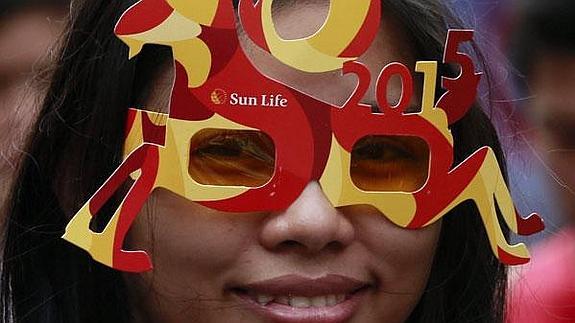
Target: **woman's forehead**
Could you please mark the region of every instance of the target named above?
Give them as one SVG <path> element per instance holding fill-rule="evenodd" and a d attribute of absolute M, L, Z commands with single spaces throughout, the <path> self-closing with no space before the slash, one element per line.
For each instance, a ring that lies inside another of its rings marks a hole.
<path fill-rule="evenodd" d="M 328 15 L 330 7 L 330 0 L 287 0 L 285 1 L 275 1 L 272 7 L 273 11 L 274 23 L 279 36 L 285 39 L 296 39 L 311 36 L 320 29 Z"/>
<path fill-rule="evenodd" d="M 322 101 L 340 106 L 344 104 L 353 92 L 357 84 L 357 78 L 351 75 L 343 76 L 341 70 L 319 73 L 308 73 L 293 68 L 281 62 L 269 53 L 253 43 L 239 25 L 239 37 L 242 47 L 253 64 L 262 74 Z M 373 76 L 373 81 L 363 101 L 367 103 L 375 102 L 375 79 L 386 64 L 393 62 L 400 62 L 413 69 L 415 64 L 414 49 L 400 23 L 389 13 L 384 9 L 379 30 L 369 49 L 357 60 L 367 66 Z M 322 27 L 330 11 L 330 0 L 285 0 L 273 2 L 273 19 L 276 32 L 284 39 L 301 39 L 312 35 Z M 171 92 L 174 79 L 173 64 L 162 64 L 160 72 L 155 74 L 150 81 L 151 87 L 144 104 L 149 110 L 168 112 Z M 396 102 L 401 95 L 401 86 L 398 79 L 393 79 L 390 83 L 387 94 L 389 102 Z M 419 100 L 420 84 L 416 82 L 416 94 L 411 105 L 416 105 Z"/>
<path fill-rule="evenodd" d="M 243 31 L 240 35 L 241 45 L 249 58 L 257 69 L 264 75 L 318 99 L 332 104 L 341 105 L 347 101 L 357 84 L 357 79 L 353 75 L 343 76 L 341 70 L 319 73 L 310 73 L 298 70 L 284 64 L 270 54 L 253 43 Z M 375 81 L 376 77 L 387 64 L 393 62 L 400 62 L 413 69 L 415 64 L 415 57 L 413 47 L 401 29 L 401 25 L 390 15 L 383 15 L 378 34 L 369 48 L 358 60 L 368 67 Z M 277 33 L 284 39 L 299 39 L 311 36 L 322 27 L 329 13 L 330 7 L 328 0 L 293 0 L 291 1 L 279 1 L 279 5 L 274 9 L 274 26 Z M 390 101 L 397 101 L 401 94 L 401 88 L 398 80 L 393 80 L 390 85 L 388 95 Z M 366 102 L 375 101 L 375 84 L 372 84 L 364 100 Z"/>

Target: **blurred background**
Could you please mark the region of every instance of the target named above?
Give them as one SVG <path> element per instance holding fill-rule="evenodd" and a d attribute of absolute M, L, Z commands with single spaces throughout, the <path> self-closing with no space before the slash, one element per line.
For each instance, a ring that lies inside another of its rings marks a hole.
<path fill-rule="evenodd" d="M 69 11 L 67 0 L 0 0 L 0 215 L 2 210 L 1 206 L 11 182 L 12 177 L 15 170 L 15 164 L 20 154 L 24 130 L 29 127 L 37 109 L 46 83 L 47 71 L 53 55 L 53 49 L 64 26 L 64 19 Z"/>
<path fill-rule="evenodd" d="M 509 320 L 513 322 L 575 322 L 575 234 L 572 228 L 575 212 L 575 150 L 575 0 L 443 0 L 449 2 L 454 11 L 463 19 L 466 25 L 476 30 L 476 40 L 489 63 L 489 83 L 484 76 L 480 99 L 492 107 L 488 112 L 496 123 L 507 155 L 511 190 L 521 215 L 526 215 L 537 210 L 545 219 L 547 231 L 528 239 L 534 260 L 529 264 L 512 270 L 512 290 L 510 294 Z M 14 175 L 16 162 L 21 155 L 24 130 L 28 129 L 37 109 L 49 75 L 49 68 L 70 4 L 65 0 L 0 0 L 0 206 Z M 492 92 L 485 91 L 490 84 Z"/>
<path fill-rule="evenodd" d="M 575 78 L 575 1 L 571 0 L 451 0 L 453 7 L 464 20 L 475 26 L 478 41 L 491 65 L 490 69 L 492 90 L 490 95 L 484 90 L 481 99 L 495 110 L 490 111 L 498 129 L 507 157 L 510 187 L 518 209 L 524 217 L 534 211 L 539 212 L 545 220 L 546 231 L 529 238 L 517 238 L 513 241 L 527 241 L 532 258 L 530 264 L 510 268 L 510 288 L 508 295 L 507 320 L 511 322 L 545 323 L 556 322 L 575 322 Z M 488 86 L 484 77 L 484 89 Z"/>

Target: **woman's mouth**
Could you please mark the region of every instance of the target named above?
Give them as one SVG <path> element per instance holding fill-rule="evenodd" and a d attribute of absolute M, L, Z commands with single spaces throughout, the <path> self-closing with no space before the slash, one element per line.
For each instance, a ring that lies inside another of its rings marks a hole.
<path fill-rule="evenodd" d="M 271 296 L 262 294 L 256 295 L 249 295 L 252 299 L 261 305 L 265 306 L 271 303 L 276 303 L 290 306 L 295 308 L 324 307 L 332 307 L 343 302 L 347 299 L 347 295 L 343 294 L 333 295 L 327 295 L 311 297 L 288 295 Z"/>
<path fill-rule="evenodd" d="M 353 316 L 367 290 L 372 286 L 368 283 L 337 275 L 330 275 L 317 279 L 311 279 L 293 275 L 288 275 L 269 280 L 254 283 L 232 288 L 231 291 L 246 303 L 251 308 L 273 322 L 282 323 L 328 323 L 345 322 Z"/>

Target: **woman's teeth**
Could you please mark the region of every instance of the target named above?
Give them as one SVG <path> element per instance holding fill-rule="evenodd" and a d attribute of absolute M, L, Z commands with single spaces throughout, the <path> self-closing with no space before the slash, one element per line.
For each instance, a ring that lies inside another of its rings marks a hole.
<path fill-rule="evenodd" d="M 284 305 L 287 305 L 296 308 L 324 307 L 332 307 L 336 305 L 345 301 L 346 297 L 343 293 L 338 295 L 328 295 L 311 297 L 293 296 L 280 296 L 258 295 L 254 299 L 261 305 L 267 305 L 273 302 Z"/>

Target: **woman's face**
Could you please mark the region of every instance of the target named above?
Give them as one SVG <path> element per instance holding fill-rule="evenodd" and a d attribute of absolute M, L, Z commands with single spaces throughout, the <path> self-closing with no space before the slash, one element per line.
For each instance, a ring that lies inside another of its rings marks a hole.
<path fill-rule="evenodd" d="M 333 208 L 317 182 L 310 182 L 296 201 L 281 212 L 240 214 L 215 211 L 189 201 L 167 190 L 159 189 L 153 193 L 130 232 L 128 248 L 148 250 L 154 264 L 153 271 L 140 275 L 126 275 L 134 301 L 135 313 L 142 321 L 177 322 L 403 322 L 413 310 L 426 286 L 440 230 L 440 223 L 415 231 L 396 227 L 373 207 L 362 205 Z M 342 105 L 355 87 L 357 80 L 352 76 L 341 77 L 341 71 L 312 75 L 294 71 L 277 62 L 266 53 L 256 48 L 244 37 L 242 44 L 248 55 L 262 73 L 322 100 Z M 389 62 L 400 61 L 414 68 L 413 52 L 396 23 L 384 16 L 380 32 L 369 50 L 359 59 L 376 75 Z M 327 0 L 281 8 L 274 16 L 278 31 L 285 38 L 297 38 L 311 34 L 321 26 L 328 9 Z M 159 80 L 155 89 L 165 87 L 165 91 L 155 91 L 150 100 L 153 104 L 164 101 L 160 96 L 162 92 L 169 92 L 169 82 Z M 392 83 L 389 88 L 389 100 L 398 100 L 401 90 L 400 84 Z M 373 85 L 364 102 L 375 102 Z M 412 101 L 415 107 L 418 101 L 415 96 Z"/>

